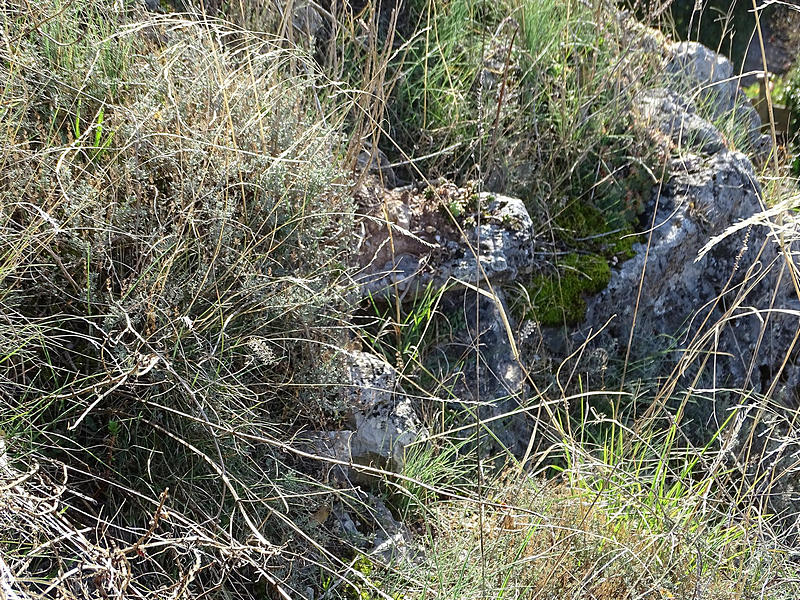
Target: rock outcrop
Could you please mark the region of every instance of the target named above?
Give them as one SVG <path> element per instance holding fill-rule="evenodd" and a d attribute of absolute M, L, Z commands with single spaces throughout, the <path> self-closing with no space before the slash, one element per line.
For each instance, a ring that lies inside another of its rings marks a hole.
<path fill-rule="evenodd" d="M 514 347 L 515 325 L 501 286 L 530 273 L 536 267 L 534 224 L 522 200 L 445 184 L 419 189 L 379 190 L 367 184 L 357 195 L 365 214 L 358 260 L 361 268 L 358 280 L 362 296 L 411 299 L 429 286 L 447 291 L 441 310 L 463 324 L 451 343 L 457 363 L 466 357 L 448 401 L 481 407 L 481 419 L 490 419 L 493 438 L 503 448 L 519 453 L 523 452 L 530 433 L 519 410 L 525 377 Z"/>
<path fill-rule="evenodd" d="M 724 138 L 714 125 L 698 114 L 694 103 L 676 92 L 663 88 L 657 88 L 644 91 L 635 100 L 634 109 L 638 120 L 642 125 L 667 137 L 676 148 L 694 149 L 707 154 L 713 154 L 724 149 L 726 145 Z"/>
<path fill-rule="evenodd" d="M 669 163 L 664 184 L 654 188 L 641 241 L 633 247 L 637 255 L 614 271 L 606 289 L 588 302 L 586 322 L 573 336 L 579 342 L 611 320 L 594 344 L 650 366 L 648 377 L 669 375 L 679 359 L 678 371 L 693 385 L 742 387 L 762 391 L 775 387 L 779 370 L 784 385 L 793 378 L 791 349 L 798 322 L 792 311 L 798 308 L 775 237 L 768 232 L 769 218 L 755 218 L 765 210 L 758 179 L 751 160 L 742 153 L 731 151 L 729 143 L 710 119 L 736 118 L 744 127 L 752 156 L 761 157 L 769 150 L 769 138 L 760 133 L 760 119 L 740 90 L 730 61 L 698 43 L 672 44 L 667 67 L 669 88 L 650 89 L 635 99 L 636 118 L 665 137 L 680 156 Z M 676 352 L 691 346 L 697 351 L 684 355 Z"/>
<path fill-rule="evenodd" d="M 795 380 L 793 343 L 800 305 L 781 269 L 785 264 L 774 238 L 763 234 L 768 222 L 755 218 L 765 208 L 752 160 L 762 160 L 770 150 L 769 138 L 761 134 L 759 117 L 740 90 L 730 61 L 698 43 L 679 43 L 668 47 L 665 87 L 647 90 L 632 100 L 637 122 L 657 131 L 680 156 L 668 164 L 666 182 L 654 188 L 634 257 L 613 271 L 608 288 L 588 301 L 586 321 L 567 336 L 577 345 L 605 326 L 586 356 L 594 356 L 596 351 L 649 365 L 648 378 L 669 375 L 675 366 L 689 385 L 749 387 L 758 391 L 776 387 L 779 371 L 784 392 L 791 395 Z M 489 418 L 517 411 L 524 389 L 525 376 L 512 340 L 514 328 L 500 286 L 532 272 L 536 267 L 534 224 L 521 200 L 442 184 L 432 187 L 385 190 L 374 180 L 368 180 L 356 195 L 364 213 L 357 261 L 360 271 L 357 280 L 361 296 L 410 298 L 428 286 L 449 287 L 451 310 L 464 311 L 463 345 L 480 349 L 476 364 L 465 363 L 454 391 L 456 399 L 484 403 Z M 516 451 L 525 440 L 525 422 L 498 420 L 497 440 Z M 362 423 L 359 435 L 347 442 L 351 448 L 375 447 L 378 436 Z M 735 143 L 721 132 L 719 122 L 734 120 L 742 137 Z M 487 292 L 481 295 L 474 293 L 477 283 Z M 566 340 L 560 357 L 570 354 Z M 695 353 L 678 352 L 692 346 Z"/>
<path fill-rule="evenodd" d="M 772 149 L 771 138 L 761 133 L 761 121 L 757 112 L 739 87 L 739 81 L 733 65 L 730 60 L 697 42 L 682 42 L 669 45 L 669 57 L 666 63 L 667 85 L 672 91 L 682 95 L 692 104 L 700 108 L 709 121 L 720 123 L 727 121 L 732 129 L 739 133 L 741 149 L 757 160 L 762 160 L 767 157 Z"/>
<path fill-rule="evenodd" d="M 414 294 L 432 285 L 438 288 L 445 286 L 461 287 L 489 282 L 496 284 L 508 282 L 533 270 L 534 233 L 532 220 L 520 199 L 443 184 L 430 188 L 406 188 L 388 191 L 381 188 L 375 180 L 368 180 L 355 195 L 363 211 L 362 228 L 356 259 L 360 269 L 357 278 L 362 295 L 387 296 Z"/>
<path fill-rule="evenodd" d="M 624 348 L 631 339 L 630 360 L 650 359 L 653 365 L 657 356 L 677 358 L 662 352 L 699 344 L 699 353 L 693 355 L 694 369 L 688 368 L 687 357 L 683 357 L 686 373 L 696 373 L 700 364 L 707 362 L 707 372 L 714 375 L 705 385 L 750 386 L 759 391 L 772 384 L 770 377 L 780 368 L 797 329 L 797 318 L 774 310 L 797 309 L 797 297 L 793 298 L 787 275 L 781 276 L 782 258 L 774 241 L 758 222 L 746 223 L 763 209 L 760 186 L 751 162 L 742 154 L 722 151 L 709 158 L 691 154 L 671 161 L 668 182 L 654 193 L 647 214 L 654 214 L 652 233 L 643 236 L 647 241 L 635 245 L 636 255 L 613 273 L 608 288 L 588 302 L 586 325 L 576 334 L 579 339 L 612 319 L 598 341 L 607 346 Z M 706 251 L 707 243 L 720 236 Z"/>
<path fill-rule="evenodd" d="M 364 352 L 352 352 L 347 357 L 349 376 L 349 382 L 345 390 L 347 411 L 345 416 L 348 428 L 344 430 L 323 432 L 314 436 L 315 449 L 323 455 L 343 462 L 383 469 L 395 472 L 402 472 L 405 464 L 405 452 L 410 445 L 425 439 L 427 432 L 417 418 L 410 398 L 403 393 L 398 384 L 396 371 L 381 358 Z M 338 466 L 333 467 L 341 474 L 357 480 L 369 481 L 369 475 L 365 476 L 357 471 Z"/>

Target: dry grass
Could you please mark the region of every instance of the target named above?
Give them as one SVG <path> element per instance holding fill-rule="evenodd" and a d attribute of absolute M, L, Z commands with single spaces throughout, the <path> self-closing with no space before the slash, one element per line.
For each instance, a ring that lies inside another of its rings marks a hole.
<path fill-rule="evenodd" d="M 709 396 L 681 386 L 680 378 L 622 386 L 618 391 L 583 389 L 580 375 L 565 386 L 529 369 L 530 401 L 515 410 L 535 426 L 536 438 L 524 460 L 490 461 L 481 401 L 457 415 L 447 400 L 453 373 L 433 370 L 428 358 L 470 315 L 442 314 L 438 295 L 378 313 L 384 353 L 397 352 L 406 389 L 414 390 L 435 437 L 408 457 L 405 474 L 363 469 L 382 481 L 378 489 L 425 553 L 386 563 L 361 542 L 345 539 L 328 512 L 347 513 L 366 532 L 377 513 L 375 499 L 357 487 L 328 478 L 333 463 L 298 444 L 298 431 L 342 429 L 347 395 L 340 351 L 363 333 L 352 325 L 354 298 L 347 265 L 355 218 L 349 185 L 360 149 L 393 148 L 410 173 L 428 164 L 462 177 L 502 172 L 536 187 L 531 205 L 551 233 L 569 190 L 586 200 L 619 172 L 649 158 L 624 117 L 629 94 L 652 74 L 644 61 L 634 78 L 622 76 L 628 42 L 602 4 L 569 3 L 551 20 L 544 0 L 477 7 L 455 0 L 452 7 L 499 27 L 496 36 L 455 27 L 440 3 L 415 3 L 420 26 L 369 3 L 363 13 L 331 12 L 326 48 L 313 47 L 285 6 L 229 7 L 240 26 L 200 15 L 147 15 L 130 6 L 44 2 L 3 5 L 0 80 L 0 595 L 13 598 L 300 598 L 310 593 L 316 598 L 787 598 L 796 596 L 796 410 L 759 390 L 714 390 L 720 421 L 699 441 L 672 408 Z M 787 278 L 797 281 L 795 193 L 752 220 L 769 244 L 778 243 Z M 684 356 L 702 363 L 714 338 L 700 334 Z M 637 421 L 606 406 L 647 406 Z M 426 157 L 417 161 L 407 141 L 417 136 Z M 395 119 L 420 103 L 426 107 L 406 123 Z M 724 320 L 746 307 L 742 301 L 728 306 Z M 538 132 L 518 129 L 526 118 Z"/>

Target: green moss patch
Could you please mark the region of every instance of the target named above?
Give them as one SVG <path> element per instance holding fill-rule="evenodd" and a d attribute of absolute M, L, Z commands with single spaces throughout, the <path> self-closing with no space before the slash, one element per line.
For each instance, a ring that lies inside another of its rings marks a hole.
<path fill-rule="evenodd" d="M 599 171 L 587 171 L 578 179 L 572 192 L 573 198 L 554 217 L 556 239 L 567 249 L 586 254 L 597 254 L 605 257 L 613 264 L 633 257 L 632 246 L 636 239 L 634 226 L 643 212 L 653 186 L 648 170 L 637 164 L 625 164 L 625 157 L 618 157 L 606 166 L 601 166 Z"/>
<path fill-rule="evenodd" d="M 554 273 L 536 275 L 527 287 L 531 301 L 531 308 L 526 316 L 544 325 L 554 326 L 564 324 L 576 324 L 584 319 L 586 308 L 585 295 L 598 293 L 604 289 L 610 280 L 611 272 L 607 259 L 602 256 L 594 254 L 582 255 L 573 253 L 566 256 L 557 266 Z"/>
<path fill-rule="evenodd" d="M 632 224 L 623 220 L 611 219 L 608 212 L 603 211 L 592 205 L 576 201 L 567 206 L 556 218 L 556 238 L 558 244 L 570 249 L 565 256 L 554 261 L 554 268 L 548 272 L 534 276 L 526 287 L 530 301 L 524 311 L 524 317 L 534 319 L 543 325 L 577 324 L 584 319 L 586 308 L 585 296 L 598 293 L 607 285 L 611 275 L 611 266 L 632 258 L 635 254 L 633 246 L 638 239 Z"/>
<path fill-rule="evenodd" d="M 638 219 L 652 186 L 645 170 L 635 165 L 614 167 L 612 162 L 611 167 L 615 175 L 605 172 L 586 173 L 581 180 L 582 195 L 577 188 L 575 198 L 567 203 L 553 218 L 555 246 L 560 250 L 560 257 L 553 261 L 554 266 L 550 271 L 533 277 L 526 287 L 529 301 L 523 312 L 525 317 L 535 319 L 542 325 L 577 324 L 584 319 L 586 307 L 585 296 L 598 293 L 604 289 L 610 279 L 611 267 L 632 258 L 635 254 L 633 246 L 639 239 L 634 226 Z"/>

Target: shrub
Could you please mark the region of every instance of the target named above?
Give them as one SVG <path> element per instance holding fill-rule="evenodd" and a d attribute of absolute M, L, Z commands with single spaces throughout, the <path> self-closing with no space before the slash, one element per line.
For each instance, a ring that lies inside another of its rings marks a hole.
<path fill-rule="evenodd" d="M 279 449 L 291 435 L 279 424 L 339 419 L 336 385 L 342 382 L 337 359 L 347 307 L 343 253 L 351 242 L 352 206 L 338 169 L 340 112 L 327 110 L 319 101 L 329 85 L 303 53 L 214 22 L 139 15 L 136 10 L 95 3 L 36 2 L 4 13 L 2 63 L 1 142 L 3 167 L 0 179 L 0 295 L 3 353 L 0 423 L 12 457 L 22 460 L 30 451 L 64 461 L 71 492 L 92 499 L 88 509 L 69 511 L 71 519 L 105 518 L 122 545 L 153 517 L 152 500 L 169 487 L 169 507 L 182 527 L 219 527 L 240 544 L 253 537 L 280 545 L 288 536 L 293 520 L 273 514 L 302 510 L 303 502 L 271 502 L 275 489 L 300 489 L 309 484 Z M 133 568 L 139 585 L 149 586 L 157 596 L 174 583 L 169 568 L 156 576 L 143 560 Z M 234 572 L 212 548 L 204 549 L 204 564 L 222 576 Z M 264 569 L 275 553 L 261 554 L 248 545 L 247 568 Z M 271 527 L 258 526 L 272 514 Z"/>

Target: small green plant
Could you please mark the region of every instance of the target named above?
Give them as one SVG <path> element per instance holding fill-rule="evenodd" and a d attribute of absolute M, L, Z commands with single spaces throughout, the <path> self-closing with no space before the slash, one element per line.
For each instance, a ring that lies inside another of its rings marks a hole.
<path fill-rule="evenodd" d="M 471 482 L 468 475 L 472 460 L 465 451 L 468 447 L 466 442 L 446 439 L 440 444 L 422 444 L 411 447 L 406 454 L 403 474 L 406 478 L 401 484 L 400 489 L 393 494 L 393 502 L 403 519 L 408 521 L 423 520 L 439 498 L 436 490 L 451 491 L 463 486 L 468 488 Z"/>
<path fill-rule="evenodd" d="M 353 563 L 352 568 L 366 578 L 368 578 L 372 575 L 374 567 L 373 562 L 366 556 L 361 553 Z M 347 596 L 353 600 L 372 600 L 374 597 L 370 590 L 357 584 L 349 583 L 347 589 Z"/>
<path fill-rule="evenodd" d="M 447 291 L 446 287 L 437 288 L 433 283 L 429 283 L 422 294 L 417 296 L 412 304 L 388 303 L 383 299 L 370 297 L 369 302 L 372 314 L 378 318 L 376 328 L 368 327 L 362 329 L 362 334 L 369 345 L 402 372 L 406 367 L 413 368 L 423 363 L 426 346 L 433 343 L 430 334 L 435 330 L 433 326 L 437 317 L 439 303 Z"/>

